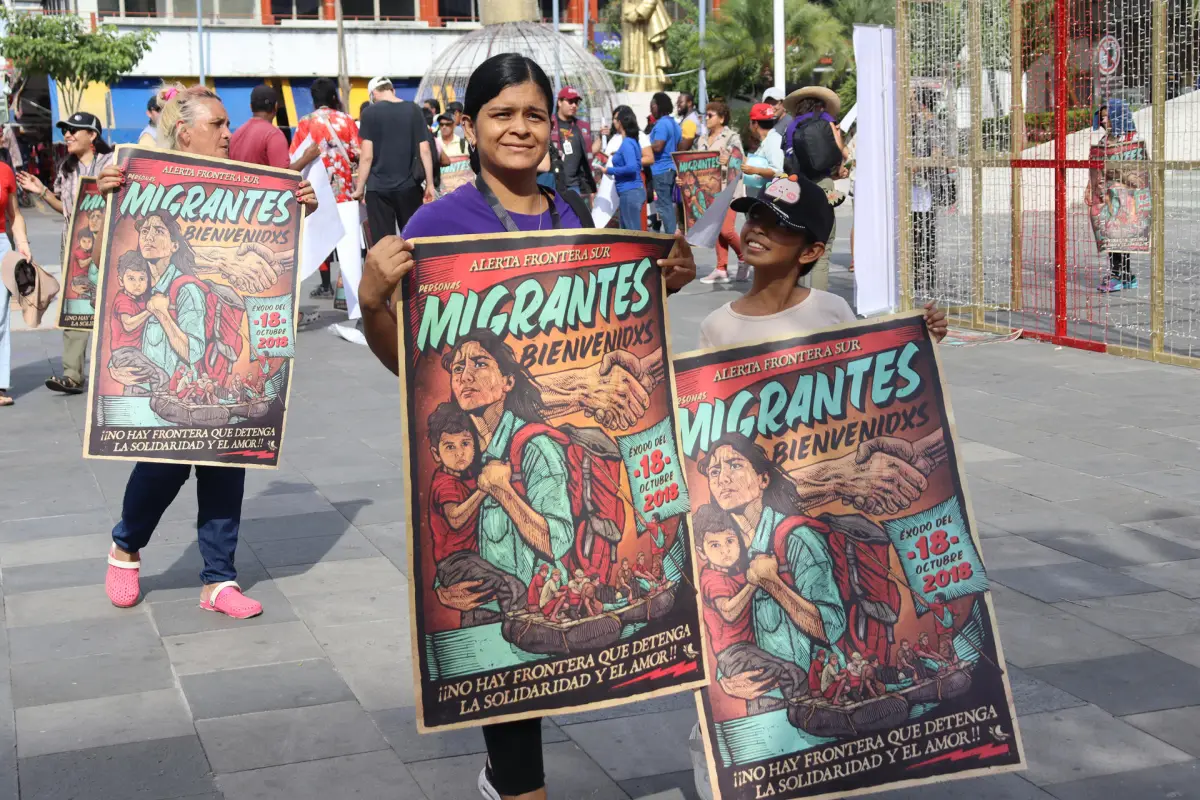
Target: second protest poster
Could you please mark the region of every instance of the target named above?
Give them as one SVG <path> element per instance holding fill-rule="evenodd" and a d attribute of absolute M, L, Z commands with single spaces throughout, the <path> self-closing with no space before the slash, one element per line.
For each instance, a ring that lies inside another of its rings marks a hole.
<path fill-rule="evenodd" d="M 105 211 L 104 197 L 99 191 L 96 178 L 81 176 L 75 204 L 64 242 L 63 265 L 63 291 L 59 311 L 57 327 L 70 330 L 93 330 L 100 257 L 103 247 Z"/>
<path fill-rule="evenodd" d="M 413 240 L 415 266 L 400 288 L 401 385 L 408 482 L 413 653 L 419 728 L 430 731 L 595 708 L 695 687 L 704 682 L 703 647 L 686 516 L 689 505 L 676 433 L 663 284 L 656 262 L 673 247 L 670 237 L 626 232 L 603 233 L 574 231 Z"/>
<path fill-rule="evenodd" d="M 761 798 L 831 798 L 1019 768 L 1023 755 L 987 582 L 935 352 L 919 313 L 772 342 L 685 354 L 675 360 L 681 437 L 692 501 L 692 524 L 712 684 L 699 694 L 710 772 L 717 800 L 757 800 Z"/>
<path fill-rule="evenodd" d="M 716 196 L 722 191 L 724 168 L 720 162 L 720 154 L 715 151 L 687 151 L 673 154 L 677 172 L 677 179 L 683 208 L 684 232 L 689 231 L 703 215 Z"/>
<path fill-rule="evenodd" d="M 90 370 L 90 389 L 84 451 L 86 457 L 199 464 L 275 467 L 279 460 L 295 354 L 296 270 L 302 211 L 295 197 L 300 173 L 157 149 L 122 146 L 115 153 L 126 179 L 108 202 L 96 303 L 97 317 Z"/>

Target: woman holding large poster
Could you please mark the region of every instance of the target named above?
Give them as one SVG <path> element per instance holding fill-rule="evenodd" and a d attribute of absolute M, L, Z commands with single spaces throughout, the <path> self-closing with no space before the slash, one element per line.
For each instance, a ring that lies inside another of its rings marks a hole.
<path fill-rule="evenodd" d="M 136 221 L 137 248 L 124 254 L 116 267 L 122 288 L 113 312 L 119 340 L 131 343 L 123 352 L 141 351 L 142 359 L 114 359 L 107 365 L 113 378 L 131 389 L 157 371 L 174 376 L 177 367 L 205 363 L 209 370 L 197 379 L 197 391 L 215 393 L 213 370 L 228 369 L 228 355 L 219 342 L 207 340 L 207 294 L 194 276 L 197 261 L 208 248 L 195 247 L 184 237 L 173 214 L 149 212 Z M 234 561 L 238 538 L 245 473 L 243 468 L 197 465 L 198 539 L 203 560 L 201 608 L 244 620 L 262 613 L 262 604 L 241 594 Z M 137 462 L 125 489 L 121 518 L 113 531 L 105 590 L 114 606 L 131 607 L 140 599 L 140 553 L 192 470 L 191 463 Z M 161 109 L 159 141 L 163 148 L 197 156 L 228 158 L 230 134 L 227 110 L 214 91 L 200 85 L 165 87 L 158 93 Z M 246 273 L 246 259 L 220 259 L 220 252 L 211 252 L 213 269 L 220 271 L 232 286 L 252 291 L 261 287 L 246 284 L 263 278 Z M 126 181 L 125 169 L 111 164 L 100 173 L 99 188 L 105 194 L 115 194 Z M 317 202 L 308 182 L 300 182 L 295 200 L 313 210 Z M 166 291 L 147 290 L 166 286 Z"/>
<path fill-rule="evenodd" d="M 1138 288 L 1138 279 L 1131 266 L 1131 252 L 1149 252 L 1151 213 L 1151 199 L 1148 168 L 1137 169 L 1090 170 L 1085 198 L 1098 250 L 1108 255 L 1109 275 L 1097 289 L 1104 294 Z M 1113 98 L 1094 113 L 1093 128 L 1103 130 L 1103 138 L 1091 148 L 1090 158 L 1095 161 L 1146 161 L 1146 144 L 1138 135 L 1131 110 L 1123 100 Z"/>
<path fill-rule="evenodd" d="M 585 207 L 537 184 L 537 167 L 548 151 L 553 95 L 546 73 L 530 58 L 510 53 L 491 57 L 474 71 L 466 89 L 463 124 L 473 148 L 472 161 L 477 180 L 419 210 L 403 231 L 403 237 L 385 237 L 369 252 L 360 293 L 366 339 L 383 365 L 399 374 L 397 317 L 390 300 L 404 275 L 413 267 L 411 238 L 586 227 L 592 221 Z M 500 421 L 521 405 L 513 393 L 520 392 L 527 405 L 537 406 L 538 394 L 529 382 L 519 380 L 506 354 L 480 333 L 466 337 L 446 366 L 450 370 L 471 371 L 470 389 L 455 390 L 454 402 L 462 409 L 483 410 L 479 421 L 493 437 L 498 435 Z M 536 800 L 546 797 L 541 751 L 541 722 L 535 719 L 483 727 L 489 757 L 478 781 L 484 797 Z M 499 503 L 496 525 L 519 527 L 523 543 L 534 541 L 559 556 L 547 503 L 540 503 L 543 513 L 531 514 L 510 499 Z M 668 258 L 659 262 L 669 288 L 678 289 L 695 277 L 695 263 L 682 237 Z M 498 463 L 494 475 L 479 475 L 480 485 L 501 496 L 510 477 Z M 560 445 L 546 441 L 537 447 L 545 463 L 563 459 Z M 623 393 L 616 392 L 613 409 L 597 409 L 594 413 L 628 413 L 630 407 L 618 408 Z M 492 535 L 491 522 L 480 520 L 481 539 Z M 569 382 L 562 382 L 552 394 L 570 393 Z M 541 577 L 543 582 L 557 580 L 553 573 Z M 624 373 L 624 368 L 614 368 L 610 374 Z"/>

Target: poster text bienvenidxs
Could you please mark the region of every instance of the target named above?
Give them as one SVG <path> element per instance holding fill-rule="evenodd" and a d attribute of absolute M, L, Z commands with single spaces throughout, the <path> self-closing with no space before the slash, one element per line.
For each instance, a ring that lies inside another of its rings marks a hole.
<path fill-rule="evenodd" d="M 688 499 L 677 444 L 661 275 L 655 264 L 673 245 L 666 236 L 570 232 L 415 240 L 415 266 L 402 287 L 401 372 L 411 504 L 409 519 L 418 716 L 423 730 L 467 726 L 599 706 L 696 686 L 703 681 L 702 642 L 686 522 Z"/>
<path fill-rule="evenodd" d="M 842 797 L 892 786 L 1020 767 L 1022 754 L 984 569 L 959 467 L 933 346 L 919 314 L 848 326 L 804 337 L 686 355 L 675 361 L 681 437 L 692 502 L 691 528 L 699 567 L 699 587 L 713 683 L 699 694 L 710 768 L 716 795 L 724 800 Z"/>
<path fill-rule="evenodd" d="M 302 209 L 295 199 L 299 173 L 151 149 L 120 147 L 116 162 L 125 168 L 125 182 L 109 201 L 101 270 L 85 450 L 85 456 L 176 462 L 275 467 L 278 462 L 295 351 L 296 269 Z"/>

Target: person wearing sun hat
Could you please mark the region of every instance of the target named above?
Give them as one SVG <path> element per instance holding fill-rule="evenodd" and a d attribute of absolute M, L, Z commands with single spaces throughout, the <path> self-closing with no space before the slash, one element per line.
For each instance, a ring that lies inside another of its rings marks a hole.
<path fill-rule="evenodd" d="M 783 100 L 783 109 L 794 117 L 783 137 L 784 152 L 790 156 L 796 131 L 815 117 L 829 123 L 837 148 L 842 152 L 842 159 L 836 168 L 826 175 L 809 175 L 826 193 L 830 203 L 836 207 L 845 199 L 844 194 L 836 190 L 833 180 L 849 176 L 845 167 L 846 151 L 837 122 L 841 107 L 841 101 L 837 94 L 827 87 L 809 85 L 791 93 Z M 807 276 L 808 286 L 822 290 L 828 288 L 829 264 L 829 255 L 836 232 L 836 223 L 830 234 L 825 253 Z"/>
<path fill-rule="evenodd" d="M 39 197 L 53 209 L 63 214 L 64 232 L 73 211 L 81 176 L 96 177 L 112 159 L 112 148 L 104 139 L 102 126 L 97 116 L 85 111 L 77 111 L 55 125 L 63 133 L 68 155 L 59 167 L 53 187 L 49 190 L 36 176 L 24 172 L 17 178 L 24 191 Z M 53 375 L 44 382 L 48 389 L 68 394 L 81 394 L 86 388 L 83 368 L 90 332 L 82 330 L 63 330 L 62 376 Z"/>

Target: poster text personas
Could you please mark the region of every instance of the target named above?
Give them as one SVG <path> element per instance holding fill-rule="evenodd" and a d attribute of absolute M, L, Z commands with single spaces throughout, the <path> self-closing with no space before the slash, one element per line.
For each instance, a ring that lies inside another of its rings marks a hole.
<path fill-rule="evenodd" d="M 1090 171 L 1088 203 L 1091 223 L 1098 249 L 1103 252 L 1147 253 L 1150 249 L 1151 209 L 1152 201 L 1148 165 L 1139 169 L 1110 169 Z M 1107 142 L 1092 146 L 1089 157 L 1093 160 L 1116 161 L 1147 161 L 1145 141 L 1134 140 Z"/>
<path fill-rule="evenodd" d="M 93 347 L 84 456 L 183 463 L 275 467 L 278 463 L 295 352 L 296 274 L 302 209 L 294 198 L 301 177 L 295 172 L 153 149 L 119 147 L 115 161 L 125 169 L 125 180 L 108 204 L 98 297 L 98 319 Z"/>
<path fill-rule="evenodd" d="M 668 236 L 572 231 L 413 240 L 415 266 L 402 285 L 401 376 L 408 481 L 413 650 L 419 726 L 428 731 L 607 706 L 696 686 L 704 682 L 701 635 L 686 517 L 688 499 L 677 445 L 662 282 L 656 263 L 673 246 Z"/>
<path fill-rule="evenodd" d="M 99 193 L 96 178 L 82 176 L 64 243 L 62 295 L 57 323 L 58 328 L 92 331 L 94 320 L 94 307 L 99 270 L 99 260 L 103 247 L 105 210 L 104 197 Z"/>
<path fill-rule="evenodd" d="M 692 503 L 691 519 L 712 682 L 699 696 L 712 784 L 721 800 L 772 798 L 838 798 L 900 786 L 1018 768 L 1023 760 L 987 580 L 969 507 L 935 352 L 919 313 L 854 324 L 809 336 L 685 355 L 675 360 L 681 437 Z"/>
<path fill-rule="evenodd" d="M 684 232 L 688 231 L 705 212 L 723 186 L 724 169 L 720 163 L 720 154 L 715 151 L 688 151 L 673 154 L 677 171 L 677 181 L 680 191 L 684 213 Z"/>

